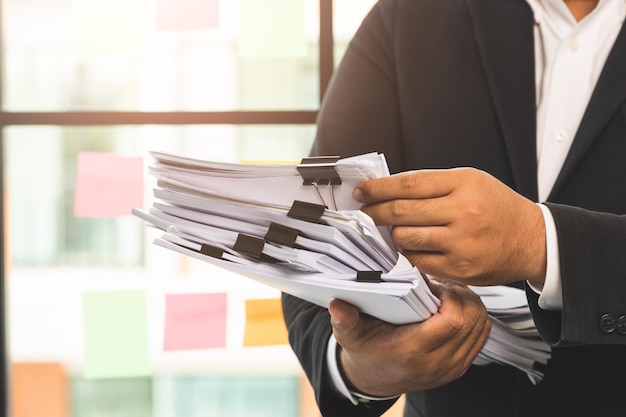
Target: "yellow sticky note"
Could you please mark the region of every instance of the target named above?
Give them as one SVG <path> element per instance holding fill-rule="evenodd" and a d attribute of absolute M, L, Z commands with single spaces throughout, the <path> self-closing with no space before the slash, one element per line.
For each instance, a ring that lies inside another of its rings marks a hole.
<path fill-rule="evenodd" d="M 13 363 L 11 367 L 11 404 L 13 417 L 69 417 L 69 393 L 67 376 L 61 364 L 55 363 Z"/>
<path fill-rule="evenodd" d="M 304 0 L 239 0 L 240 20 L 239 55 L 243 58 L 301 58 L 307 55 L 307 42 L 305 30 L 305 9 Z"/>
<path fill-rule="evenodd" d="M 288 343 L 288 335 L 282 312 L 282 304 L 280 299 L 250 299 L 245 302 L 246 310 L 246 323 L 244 337 L 244 346 L 256 346 L 279 345 Z"/>

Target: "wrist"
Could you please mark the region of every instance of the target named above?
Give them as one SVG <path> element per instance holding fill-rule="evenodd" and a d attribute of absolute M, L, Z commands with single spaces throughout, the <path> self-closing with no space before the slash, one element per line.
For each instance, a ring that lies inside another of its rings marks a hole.
<path fill-rule="evenodd" d="M 546 278 L 547 261 L 546 226 L 542 209 L 538 204 L 534 204 L 535 220 L 530 232 L 530 236 L 533 236 L 532 244 L 528 245 L 528 242 L 522 244 L 527 246 L 526 254 L 527 258 L 524 262 L 528 269 L 521 278 L 527 280 L 534 286 L 541 288 Z"/>
<path fill-rule="evenodd" d="M 398 398 L 401 394 L 388 394 L 384 389 L 389 387 L 363 383 L 371 378 L 362 377 L 358 372 L 350 371 L 357 369 L 363 371 L 363 368 L 353 363 L 348 355 L 338 343 L 336 349 L 338 369 L 344 383 L 352 395 L 357 398 L 359 402 L 365 403 L 374 400 L 386 400 Z M 358 384 L 353 381 L 359 381 Z"/>

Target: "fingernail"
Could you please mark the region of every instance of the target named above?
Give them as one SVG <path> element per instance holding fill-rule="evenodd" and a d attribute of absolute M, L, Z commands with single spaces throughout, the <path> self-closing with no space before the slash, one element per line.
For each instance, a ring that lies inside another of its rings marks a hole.
<path fill-rule="evenodd" d="M 357 201 L 358 202 L 364 202 L 363 194 L 361 190 L 359 188 L 355 188 L 353 191 L 352 195 L 353 199 Z"/>

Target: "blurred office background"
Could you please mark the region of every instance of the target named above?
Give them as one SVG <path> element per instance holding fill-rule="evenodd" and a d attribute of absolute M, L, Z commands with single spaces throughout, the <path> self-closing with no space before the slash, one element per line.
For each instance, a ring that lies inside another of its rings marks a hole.
<path fill-rule="evenodd" d="M 4 229 L 4 313 L 8 415 L 14 417 L 318 417 L 311 391 L 287 343 L 276 290 L 151 245 L 157 233 L 129 214 L 129 206 L 149 207 L 153 182 L 148 172 L 150 150 L 161 150 L 204 159 L 233 162 L 295 162 L 306 156 L 315 134 L 315 117 L 328 82 L 350 39 L 375 0 L 4 0 L 0 5 L 0 131 L 2 142 Z"/>

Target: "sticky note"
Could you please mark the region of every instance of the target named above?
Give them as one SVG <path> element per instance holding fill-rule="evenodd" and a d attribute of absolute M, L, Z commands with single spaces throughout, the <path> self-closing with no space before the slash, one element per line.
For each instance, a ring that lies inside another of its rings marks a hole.
<path fill-rule="evenodd" d="M 219 348 L 223 348 L 226 344 L 227 296 L 224 292 L 214 294 L 166 294 L 166 311 L 164 339 L 164 351 Z"/>
<path fill-rule="evenodd" d="M 85 378 L 107 378 L 141 376 L 150 375 L 150 363 L 148 349 L 147 326 L 145 295 L 143 291 L 108 291 L 106 292 L 88 292 L 83 294 L 84 332 L 85 338 L 85 353 L 84 374 Z"/>
<path fill-rule="evenodd" d="M 12 363 L 11 368 L 11 404 L 13 417 L 69 417 L 69 398 L 68 379 L 66 373 L 61 364 L 57 363 Z"/>
<path fill-rule="evenodd" d="M 219 21 L 219 5 L 218 0 L 156 0 L 155 5 L 156 29 L 162 31 L 180 31 L 217 28 Z"/>
<path fill-rule="evenodd" d="M 288 338 L 287 329 L 283 317 L 281 299 L 249 299 L 245 301 L 246 315 L 246 322 L 244 336 L 244 346 L 256 346 L 279 345 L 288 343 Z"/>
<path fill-rule="evenodd" d="M 94 217 L 107 218 L 130 215 L 132 207 L 143 207 L 143 159 L 136 157 L 124 157 L 108 153 L 80 152 L 77 159 L 77 175 L 74 205 L 74 215 L 78 217 Z"/>
<path fill-rule="evenodd" d="M 304 0 L 240 0 L 239 5 L 240 17 L 238 54 L 243 58 L 301 58 L 307 55 L 307 42 L 305 30 L 305 9 Z"/>

